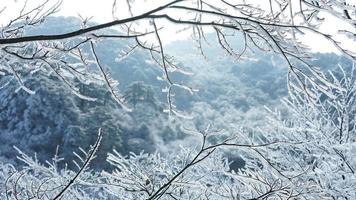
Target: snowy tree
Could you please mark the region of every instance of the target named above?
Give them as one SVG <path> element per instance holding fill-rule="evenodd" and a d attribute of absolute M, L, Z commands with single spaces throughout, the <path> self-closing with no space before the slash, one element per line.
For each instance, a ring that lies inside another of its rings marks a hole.
<path fill-rule="evenodd" d="M 338 73 L 332 72 L 329 74 L 336 89 L 327 95 L 313 87 L 315 93 L 319 94 L 317 102 L 311 102 L 302 92 L 294 90 L 290 93 L 289 98 L 283 101 L 287 109 L 287 113 L 272 112 L 274 117 L 270 118 L 271 122 L 269 126 L 272 129 L 267 137 L 278 134 L 283 135 L 283 137 L 301 141 L 300 145 L 279 148 L 275 151 L 281 151 L 282 155 L 276 156 L 270 156 L 270 162 L 284 174 L 288 173 L 292 173 L 292 179 L 302 182 L 305 186 L 300 186 L 307 192 L 308 196 L 317 199 L 352 199 L 356 197 L 355 188 L 355 163 L 353 159 L 355 155 L 355 149 L 354 145 L 356 129 L 355 118 L 356 107 L 355 104 L 355 91 L 356 87 L 355 72 L 355 65 L 351 66 L 339 68 Z M 270 155 L 272 154 L 265 151 L 265 156 Z"/>

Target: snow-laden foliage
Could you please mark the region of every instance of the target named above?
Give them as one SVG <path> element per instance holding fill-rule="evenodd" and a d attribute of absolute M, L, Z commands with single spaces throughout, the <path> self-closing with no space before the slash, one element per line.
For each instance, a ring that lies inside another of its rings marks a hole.
<path fill-rule="evenodd" d="M 355 116 L 356 112 L 355 95 L 356 90 L 355 65 L 338 69 L 338 73 L 330 72 L 329 76 L 336 88 L 331 95 L 327 96 L 321 92 L 318 93 L 318 101 L 314 102 L 302 93 L 297 91 L 291 91 L 289 97 L 283 101 L 287 109 L 287 113 L 274 112 L 274 117 L 270 118 L 269 130 L 270 134 L 267 137 L 278 134 L 288 138 L 294 138 L 302 143 L 301 144 L 282 148 L 280 146 L 281 155 L 271 157 L 271 163 L 279 168 L 284 175 L 292 173 L 290 177 L 297 177 L 292 179 L 300 180 L 307 184 L 306 188 L 310 197 L 326 199 L 328 198 L 341 199 L 352 199 L 356 198 L 356 178 L 355 173 L 356 165 L 355 158 L 356 125 Z M 317 92 L 318 88 L 312 88 Z"/>
<path fill-rule="evenodd" d="M 330 72 L 329 76 L 338 89 L 333 91 L 333 95 L 326 96 L 323 92 L 318 93 L 318 88 L 314 88 L 314 92 L 320 94 L 317 102 L 311 101 L 305 93 L 300 91 L 290 91 L 289 97 L 284 100 L 284 109 L 280 111 L 270 111 L 270 117 L 266 118 L 265 126 L 251 131 L 239 130 L 232 134 L 222 130 L 214 130 L 211 126 L 203 131 L 199 131 L 183 128 L 184 132 L 194 135 L 197 139 L 195 145 L 188 147 L 182 147 L 174 154 L 163 155 L 159 153 L 143 153 L 124 156 L 116 151 L 109 153 L 107 160 L 112 167 L 112 171 L 91 172 L 88 168 L 90 162 L 95 163 L 95 158 L 91 155 L 100 147 L 98 142 L 87 153 L 83 150 L 75 154 L 77 158 L 75 162 L 79 169 L 74 171 L 57 167 L 62 158 L 56 156 L 52 162 L 48 162 L 44 165 L 18 150 L 20 154 L 19 158 L 27 165 L 22 169 L 18 169 L 10 164 L 2 164 L 1 168 L 2 198 L 22 198 L 52 199 L 59 196 L 65 199 L 77 198 L 82 199 L 199 199 L 341 199 L 352 199 L 356 197 L 355 160 L 355 111 L 355 65 L 341 68 L 336 72 Z M 231 163 L 226 157 L 225 150 L 235 150 L 245 163 L 243 167 L 231 170 Z M 102 133 L 97 141 L 101 140 Z"/>
<path fill-rule="evenodd" d="M 159 154 L 132 154 L 127 157 L 123 156 L 116 152 L 109 154 L 108 160 L 116 169 L 111 172 L 94 173 L 89 171 L 83 172 L 72 183 L 73 177 L 77 176 L 78 172 L 65 169 L 58 169 L 57 164 L 62 159 L 55 157 L 52 163 L 48 162 L 45 166 L 40 164 L 20 151 L 21 157 L 18 158 L 28 165 L 18 172 L 13 165 L 3 164 L 0 171 L 0 183 L 4 185 L 0 191 L 1 198 L 36 199 L 53 199 L 71 184 L 63 194 L 62 199 L 158 199 L 193 199 L 197 198 L 208 199 L 251 199 L 259 197 L 286 197 L 292 194 L 292 189 L 273 175 L 261 175 L 253 169 L 242 169 L 237 172 L 230 170 L 228 161 L 218 152 L 209 151 L 204 153 L 195 150 L 183 148 L 179 153 L 164 158 Z M 267 171 L 260 168 L 261 173 Z"/>
<path fill-rule="evenodd" d="M 99 129 L 99 135 L 97 140 L 93 146 L 87 152 L 82 149 L 77 153 L 73 153 L 78 157 L 74 160 L 80 170 L 77 172 L 72 171 L 64 167 L 59 167 L 59 163 L 63 162 L 63 158 L 59 157 L 56 154 L 51 161 L 47 161 L 45 165 L 39 163 L 36 157 L 33 158 L 23 153 L 22 151 L 15 147 L 20 155 L 18 159 L 27 165 L 21 170 L 17 170 L 13 165 L 9 164 L 1 163 L 2 165 L 0 172 L 0 178 L 2 187 L 0 189 L 0 197 L 3 199 L 15 198 L 13 199 L 58 199 L 62 198 L 67 199 L 96 199 L 100 197 L 100 193 L 96 194 L 98 190 L 95 186 L 92 190 L 87 190 L 89 187 L 77 184 L 77 180 L 90 182 L 91 180 L 95 180 L 100 178 L 98 174 L 85 172 L 90 162 L 94 157 L 98 146 L 101 140 L 101 134 Z"/>

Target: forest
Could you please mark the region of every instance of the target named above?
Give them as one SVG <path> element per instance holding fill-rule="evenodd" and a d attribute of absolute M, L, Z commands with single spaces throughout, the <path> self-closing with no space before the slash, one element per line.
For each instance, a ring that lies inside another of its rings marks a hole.
<path fill-rule="evenodd" d="M 254 1 L 202 0 L 183 0 L 155 2 L 133 0 L 108 2 L 112 10 L 112 21 L 105 23 L 81 16 L 63 16 L 55 14 L 64 8 L 66 0 L 27 1 L 13 1 L 7 5 L 0 5 L 0 18 L 8 19 L 0 28 L 0 170 L 0 199 L 151 199 L 331 199 L 356 199 L 356 116 L 355 94 L 356 90 L 356 4 L 341 0 L 330 1 L 320 0 L 271 0 L 261 4 Z M 321 38 L 333 47 L 329 49 L 317 49 L 320 44 L 302 41 L 306 38 Z M 165 29 L 176 30 L 174 38 L 169 41 Z M 18 12 L 7 18 L 12 3 Z M 341 27 L 327 25 L 337 19 Z"/>

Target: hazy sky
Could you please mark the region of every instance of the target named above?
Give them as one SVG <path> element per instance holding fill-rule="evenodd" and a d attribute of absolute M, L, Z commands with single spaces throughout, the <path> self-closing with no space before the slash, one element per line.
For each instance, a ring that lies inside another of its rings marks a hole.
<path fill-rule="evenodd" d="M 114 0 L 64 0 L 60 11 L 55 15 L 72 16 L 92 17 L 93 21 L 100 22 L 107 22 L 112 20 L 112 7 Z M 4 24 L 9 19 L 17 14 L 26 0 L 0 0 L 0 11 L 3 7 L 7 7 L 5 11 L 0 16 L 0 24 Z M 304 43 L 313 45 L 315 50 L 323 52 L 331 52 L 335 47 L 324 39 L 311 35 L 304 38 Z M 136 2 L 141 2 L 133 7 L 134 13 L 141 13 L 151 8 L 157 7 L 158 5 L 169 1 L 165 0 L 136 0 Z M 164 30 L 161 34 L 164 43 L 168 43 L 179 38 L 188 38 L 188 33 L 177 36 L 176 33 L 177 29 L 174 29 L 172 26 L 164 25 Z M 328 23 L 321 28 L 330 32 L 330 30 L 336 30 L 335 27 L 346 28 L 348 25 L 339 21 L 331 19 Z M 122 3 L 117 7 L 117 13 L 125 15 L 128 9 L 127 8 L 124 0 L 117 0 Z M 346 41 L 343 45 L 351 50 L 356 51 L 354 45 L 356 47 L 355 40 L 351 40 L 347 41 L 344 39 L 338 38 L 342 41 Z M 28 7 L 29 7 L 43 1 L 40 0 L 28 0 Z"/>

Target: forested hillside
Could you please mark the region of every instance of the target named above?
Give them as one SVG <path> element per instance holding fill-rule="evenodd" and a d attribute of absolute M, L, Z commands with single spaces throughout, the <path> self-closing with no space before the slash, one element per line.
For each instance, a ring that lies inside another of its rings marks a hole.
<path fill-rule="evenodd" d="M 83 95 L 94 96 L 99 100 L 93 102 L 81 99 L 71 93 L 69 89 L 54 75 L 48 76 L 42 72 L 35 72 L 37 76 L 24 75 L 27 87 L 35 89 L 35 94 L 31 95 L 23 91 L 15 92 L 17 87 L 14 81 L 10 81 L 9 86 L 0 90 L 0 139 L 3 143 L 0 148 L 0 154 L 6 160 L 15 162 L 17 153 L 13 148 L 14 145 L 30 155 L 36 154 L 38 159 L 43 162 L 52 158 L 58 145 L 58 155 L 65 158 L 72 167 L 73 153 L 79 148 L 87 149 L 96 139 L 96 130 L 101 127 L 105 133 L 98 155 L 97 161 L 93 163 L 94 168 L 99 169 L 106 166 L 106 154 L 114 149 L 125 155 L 131 152 L 138 153 L 142 151 L 149 152 L 159 151 L 166 152 L 176 148 L 178 144 L 188 144 L 195 140 L 182 133 L 180 127 L 184 126 L 202 129 L 211 123 L 215 127 L 230 130 L 238 128 L 255 128 L 263 122 L 266 111 L 265 106 L 274 107 L 279 104 L 281 98 L 287 95 L 286 68 L 280 58 L 271 54 L 264 54 L 260 51 L 255 59 L 244 59 L 236 64 L 231 58 L 225 57 L 219 49 L 207 47 L 207 55 L 213 59 L 205 60 L 201 57 L 194 55 L 194 49 L 186 49 L 185 41 L 174 42 L 167 47 L 171 54 L 181 58 L 180 63 L 193 74 L 189 76 L 174 76 L 172 77 L 200 90 L 195 96 L 178 90 L 176 97 L 177 106 L 192 114 L 193 120 L 168 121 L 168 114 L 163 113 L 165 97 L 162 91 L 163 83 L 156 79 L 160 72 L 150 63 L 147 55 L 139 51 L 131 54 L 119 63 L 109 58 L 117 56 L 121 47 L 127 45 L 127 41 L 108 41 L 102 42 L 98 47 L 98 52 L 105 66 L 120 83 L 119 88 L 123 91 L 126 102 L 133 108 L 133 112 L 125 112 L 117 105 L 103 86 L 93 84 L 85 85 L 77 80 L 77 85 Z M 31 33 L 45 31 L 49 33 L 53 32 L 70 30 L 78 24 L 79 20 L 75 18 L 60 18 L 51 18 L 39 28 L 27 30 Z M 317 54 L 315 62 L 332 70 L 338 64 L 348 63 L 343 58 L 333 54 Z M 7 79 L 6 75 L 2 80 L 5 84 Z"/>

